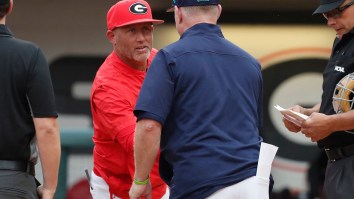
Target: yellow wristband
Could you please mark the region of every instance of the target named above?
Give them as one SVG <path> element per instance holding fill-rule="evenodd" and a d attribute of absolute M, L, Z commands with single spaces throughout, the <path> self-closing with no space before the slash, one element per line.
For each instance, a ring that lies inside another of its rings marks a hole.
<path fill-rule="evenodd" d="M 149 180 L 149 175 L 148 178 L 146 180 L 142 181 L 140 181 L 135 178 L 134 179 L 134 184 L 139 185 L 144 185 L 148 184 Z"/>

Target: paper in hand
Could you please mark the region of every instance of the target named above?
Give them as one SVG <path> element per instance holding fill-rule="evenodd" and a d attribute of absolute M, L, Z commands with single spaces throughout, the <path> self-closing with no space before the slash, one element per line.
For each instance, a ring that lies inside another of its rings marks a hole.
<path fill-rule="evenodd" d="M 298 112 L 293 111 L 289 109 L 285 109 L 277 105 L 273 106 L 284 116 L 284 118 L 298 126 L 301 126 L 301 123 L 308 118 L 308 116 L 300 113 Z"/>

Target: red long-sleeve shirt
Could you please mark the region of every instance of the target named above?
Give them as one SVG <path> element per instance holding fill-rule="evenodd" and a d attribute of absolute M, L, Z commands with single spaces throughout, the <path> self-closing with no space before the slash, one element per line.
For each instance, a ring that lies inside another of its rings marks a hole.
<path fill-rule="evenodd" d="M 133 113 L 137 98 L 147 71 L 140 71 L 133 68 L 124 63 L 113 51 L 106 59 L 99 69 L 93 82 L 90 99 L 91 99 L 91 109 L 93 118 L 94 130 L 93 141 L 95 145 L 93 153 L 94 163 L 94 171 L 96 175 L 100 176 L 106 181 L 110 188 L 110 192 L 121 198 L 129 198 L 128 194 L 134 175 L 134 158 L 133 147 L 136 118 Z M 150 179 L 153 187 L 153 198 L 161 198 L 164 194 L 166 190 L 166 186 L 158 174 L 158 158 L 150 175 Z M 148 61 L 148 66 L 157 51 L 153 49 Z"/>

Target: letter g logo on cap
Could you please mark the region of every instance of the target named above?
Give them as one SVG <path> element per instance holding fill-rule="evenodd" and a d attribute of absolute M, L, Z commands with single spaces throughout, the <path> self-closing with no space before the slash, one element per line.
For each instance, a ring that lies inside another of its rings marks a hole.
<path fill-rule="evenodd" d="M 148 10 L 146 6 L 144 4 L 140 3 L 135 3 L 130 6 L 130 11 L 135 14 L 143 14 L 147 13 L 147 9 Z"/>

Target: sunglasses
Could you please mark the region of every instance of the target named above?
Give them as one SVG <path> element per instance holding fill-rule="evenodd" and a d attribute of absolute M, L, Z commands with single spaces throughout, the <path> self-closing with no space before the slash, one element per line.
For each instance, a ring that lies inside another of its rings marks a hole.
<path fill-rule="evenodd" d="M 328 20 L 329 17 L 330 19 L 330 17 L 335 19 L 340 17 L 343 11 L 350 7 L 350 6 L 354 4 L 354 1 L 352 1 L 350 2 L 345 5 L 341 7 L 335 8 L 337 9 L 332 10 L 329 12 L 323 13 L 324 18 Z"/>

